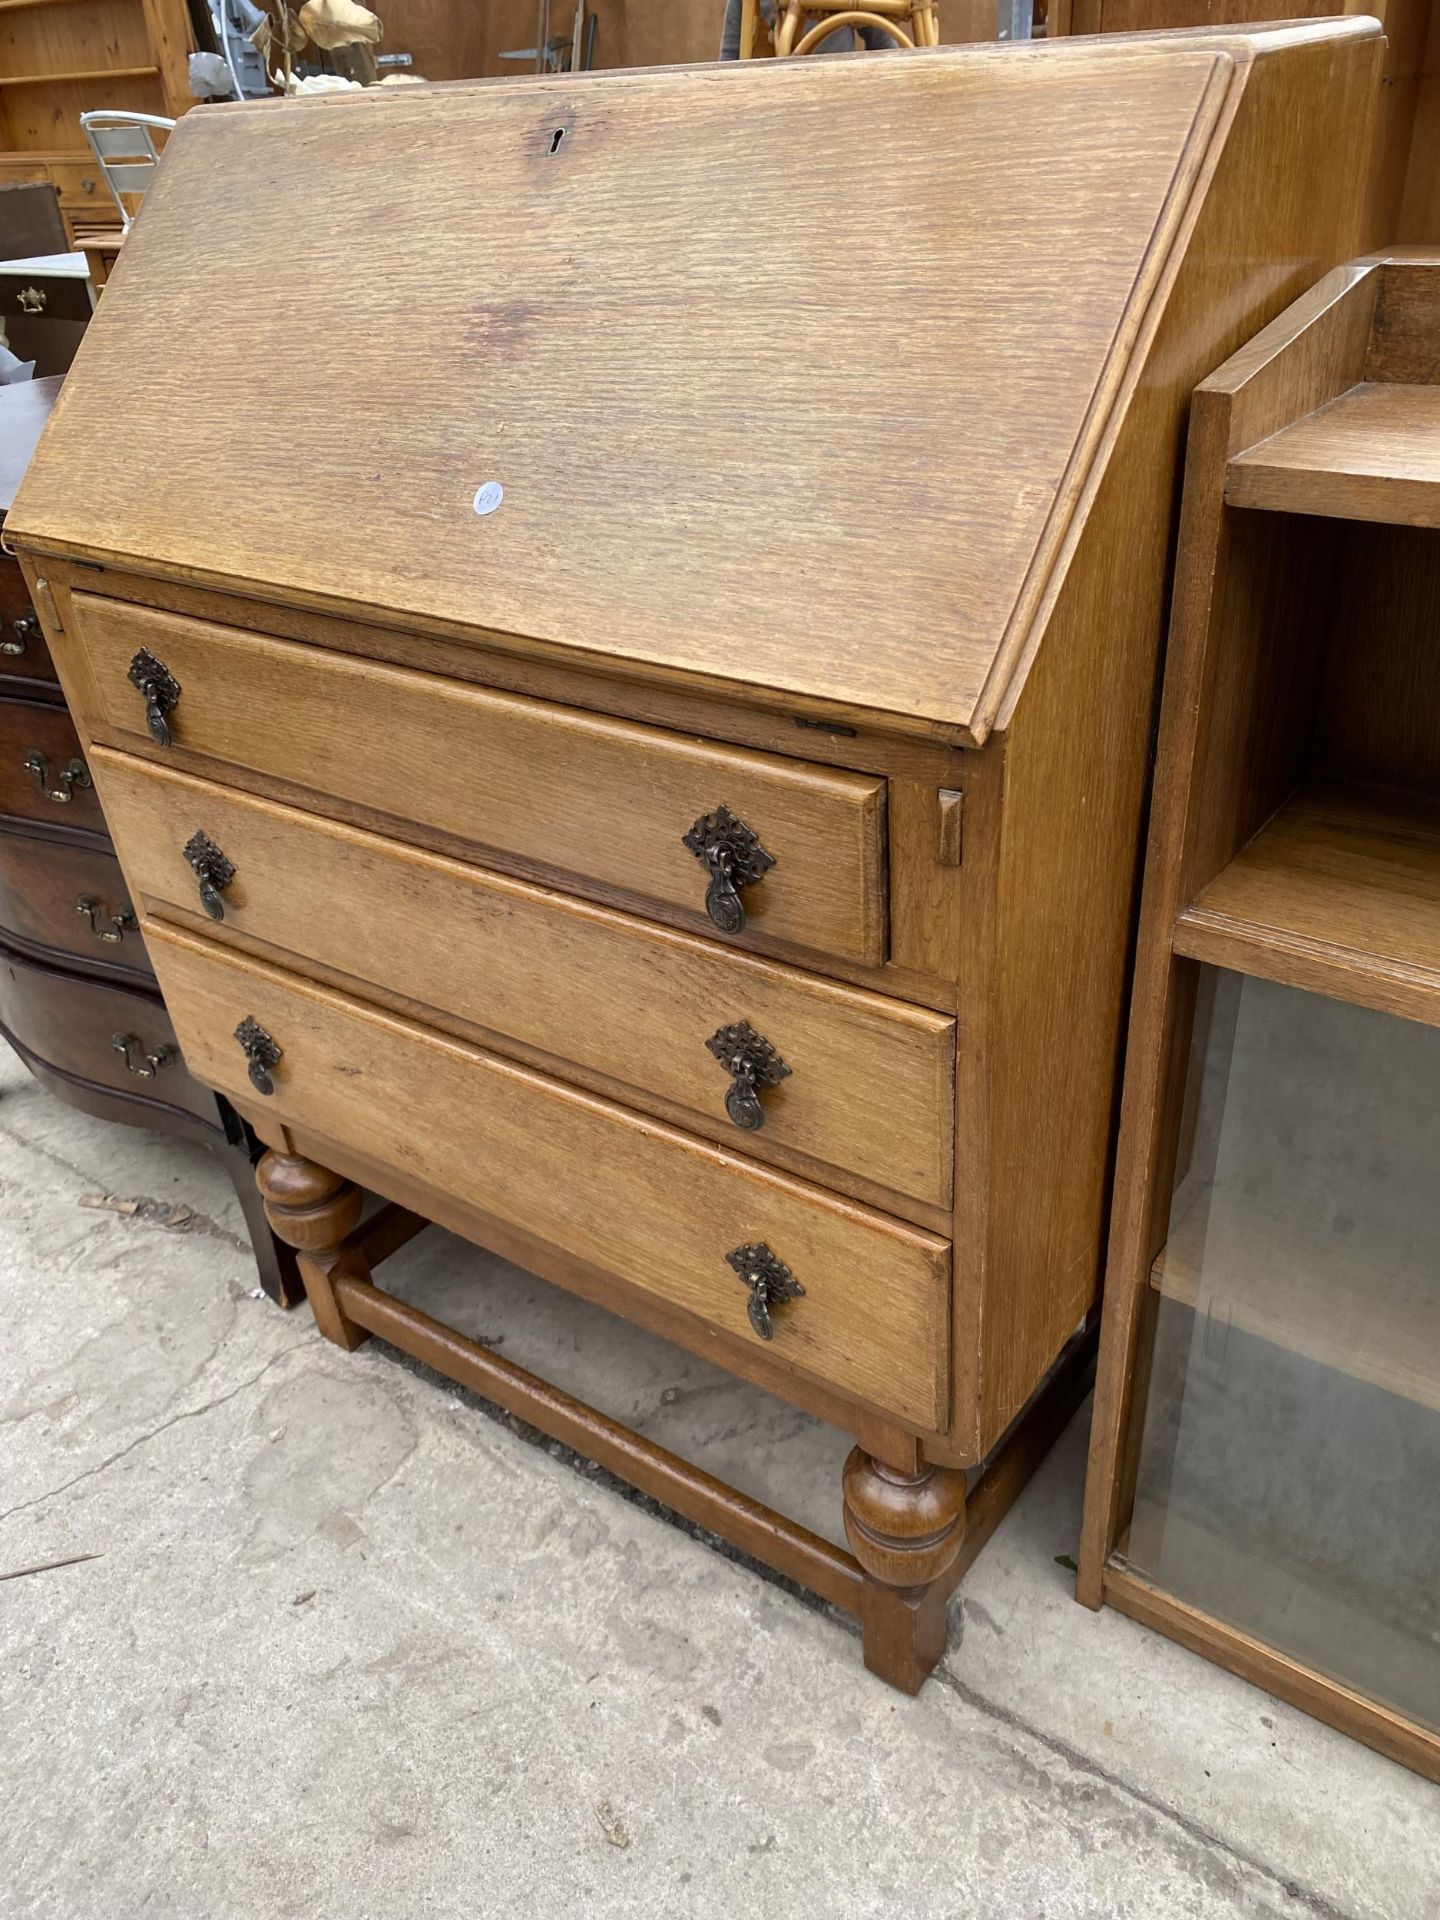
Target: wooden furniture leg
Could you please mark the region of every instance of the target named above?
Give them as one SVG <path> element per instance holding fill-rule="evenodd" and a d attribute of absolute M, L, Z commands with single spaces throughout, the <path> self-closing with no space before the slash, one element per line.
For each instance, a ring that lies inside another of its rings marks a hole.
<path fill-rule="evenodd" d="M 347 1244 L 358 1225 L 363 1204 L 362 1191 L 347 1179 L 300 1155 L 268 1149 L 257 1164 L 255 1177 L 273 1233 L 297 1252 L 299 1269 L 317 1326 L 326 1338 L 351 1351 L 371 1336 L 347 1318 L 336 1299 L 333 1282 L 338 1267 L 359 1262 L 358 1278 L 369 1279 L 369 1264 L 361 1248 Z"/>
<path fill-rule="evenodd" d="M 292 1150 L 282 1132 L 257 1166 L 256 1178 L 274 1234 L 297 1251 L 300 1272 L 321 1332 L 348 1350 L 374 1335 L 467 1387 L 853 1616 L 861 1623 L 865 1665 L 879 1677 L 912 1695 L 945 1651 L 947 1600 L 1088 1392 L 1093 1377 L 1094 1329 L 1073 1340 L 1042 1390 L 968 1490 L 964 1471 L 927 1464 L 915 1437 L 877 1417 L 862 1415 L 843 1476 L 843 1514 L 851 1553 L 808 1530 L 373 1284 L 373 1270 L 428 1224 L 426 1218 L 396 1203 L 384 1205 L 360 1227 L 361 1192 L 351 1180 Z"/>
<path fill-rule="evenodd" d="M 864 1575 L 860 1611 L 865 1667 L 906 1693 L 915 1694 L 945 1651 L 948 1600 L 955 1581 L 946 1578 L 960 1557 L 966 1525 L 966 1477 L 960 1470 L 926 1465 L 910 1441 L 882 1460 L 858 1445 L 850 1452 L 843 1471 L 844 1523 L 847 1539 Z M 913 1457 L 903 1467 L 892 1463 L 907 1447 Z"/>

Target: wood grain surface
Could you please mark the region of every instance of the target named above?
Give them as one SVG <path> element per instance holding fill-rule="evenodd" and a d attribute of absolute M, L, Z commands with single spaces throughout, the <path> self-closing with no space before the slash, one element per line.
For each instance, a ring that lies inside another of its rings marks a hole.
<path fill-rule="evenodd" d="M 29 543 L 129 555 L 186 578 L 263 581 L 286 596 L 446 622 L 761 692 L 880 712 L 911 731 L 983 735 L 1034 609 L 1075 513 L 1125 356 L 1235 69 L 1225 47 L 1070 44 L 1034 56 L 1004 48 L 938 49 L 906 60 L 774 62 L 382 93 L 207 110 L 179 127 L 84 344 L 83 365 L 17 503 L 16 532 Z M 206 434 L 191 433 L 195 338 L 206 338 Z M 343 341 L 343 407 L 318 376 L 324 340 Z M 1013 180 L 1060 170 L 1066 193 L 1015 196 Z M 770 324 L 784 347 L 736 351 L 747 330 Z M 125 444 L 128 482 L 112 486 L 102 448 Z M 499 510 L 479 517 L 472 498 L 492 480 L 505 489 Z M 206 238 L 222 216 L 229 240 L 218 252 Z"/>
<path fill-rule="evenodd" d="M 1232 458 L 1227 471 L 1225 497 L 1229 505 L 1274 511 L 1432 527 L 1440 526 L 1440 386 L 1364 382 Z"/>
<path fill-rule="evenodd" d="M 0 1025 L 38 1059 L 64 1074 L 125 1096 L 141 1098 L 196 1116 L 215 1127 L 217 1109 L 213 1095 L 190 1076 L 175 1046 L 175 1035 L 166 1011 L 153 993 L 63 972 L 0 947 Z M 112 1043 L 117 1033 L 134 1036 L 131 1059 L 139 1065 L 145 1056 L 169 1048 L 171 1056 L 150 1076 L 132 1072 Z"/>
<path fill-rule="evenodd" d="M 0 520 L 4 520 L 14 500 L 17 489 L 52 410 L 62 382 L 58 375 L 0 387 Z"/>
<path fill-rule="evenodd" d="M 517 1041 L 564 1078 L 577 1066 L 605 1078 L 623 1099 L 653 1107 L 758 1160 L 803 1155 L 811 1175 L 844 1170 L 901 1195 L 948 1207 L 953 1156 L 953 1020 L 702 941 L 98 748 L 91 755 L 104 800 L 148 912 L 209 929 L 182 847 L 197 828 L 215 839 L 237 871 L 222 895 L 225 919 L 214 933 L 262 941 L 290 966 L 314 967 L 405 999 L 433 1020 L 467 1022 L 507 1052 Z M 704 1045 L 717 1029 L 745 1019 L 782 1055 L 791 1075 L 763 1093 L 764 1129 L 744 1134 L 727 1118 L 723 1099 L 731 1080 Z"/>
<path fill-rule="evenodd" d="M 10 832 L 0 835 L 0 931 L 25 945 L 63 959 L 67 957 L 149 978 L 151 971 L 138 925 L 116 927 L 115 918 L 131 906 L 125 881 L 115 855 L 98 847 Z M 95 931 L 77 904 L 82 898 L 95 901 Z"/>
<path fill-rule="evenodd" d="M 321 797 L 330 793 L 394 820 L 417 822 L 565 876 L 583 888 L 587 881 L 689 911 L 696 925 L 720 937 L 705 915 L 706 869 L 682 841 L 686 830 L 723 803 L 757 833 L 776 863 L 760 882 L 743 889 L 748 929 L 755 934 L 875 964 L 884 956 L 884 781 L 707 742 L 129 606 L 77 594 L 71 604 L 108 725 L 126 742 L 151 753 L 143 702 L 126 676 L 135 650 L 145 645 L 164 661 L 183 689 L 170 721 L 175 744 L 200 759 L 279 776 Z"/>
<path fill-rule="evenodd" d="M 1305 789 L 1282 809 L 1177 918 L 1175 951 L 1214 964 L 1440 1026 L 1440 804 L 1319 784 Z"/>

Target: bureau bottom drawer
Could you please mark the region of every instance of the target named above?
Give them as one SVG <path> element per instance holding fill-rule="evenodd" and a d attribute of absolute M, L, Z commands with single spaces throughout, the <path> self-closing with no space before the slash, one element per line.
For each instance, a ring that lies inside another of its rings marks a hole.
<path fill-rule="evenodd" d="M 213 1096 L 189 1075 L 179 1054 L 173 1029 L 155 994 L 80 978 L 23 958 L 0 945 L 0 1025 L 30 1056 L 66 1075 L 122 1094 L 195 1114 L 214 1126 L 218 1112 Z"/>
<path fill-rule="evenodd" d="M 146 936 L 162 988 L 193 1070 L 241 1106 L 386 1166 L 693 1315 L 832 1389 L 923 1430 L 940 1430 L 947 1404 L 950 1246 L 936 1237 L 739 1158 L 483 1051 L 166 928 L 149 925 Z M 766 1321 L 747 1276 L 767 1271 L 763 1257 L 739 1252 L 764 1246 L 788 1269 L 804 1295 L 770 1300 L 770 1341 L 756 1329 Z M 267 1098 L 251 1082 L 236 1029 L 248 1017 L 281 1049 Z"/>

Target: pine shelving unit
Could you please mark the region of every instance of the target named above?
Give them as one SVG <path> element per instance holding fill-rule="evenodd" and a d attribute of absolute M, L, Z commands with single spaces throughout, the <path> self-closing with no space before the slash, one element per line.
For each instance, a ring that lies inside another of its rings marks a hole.
<path fill-rule="evenodd" d="M 193 43 L 185 0 L 0 0 L 0 184 L 46 181 L 55 186 L 71 246 L 77 230 L 119 226 L 119 217 L 80 129 L 79 114 L 93 110 L 125 110 L 178 118 L 191 106 L 187 62 Z"/>

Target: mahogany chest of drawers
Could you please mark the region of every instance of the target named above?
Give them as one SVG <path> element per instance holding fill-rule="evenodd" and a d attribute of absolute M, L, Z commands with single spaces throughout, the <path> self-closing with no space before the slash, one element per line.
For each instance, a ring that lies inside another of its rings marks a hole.
<path fill-rule="evenodd" d="M 293 1254 L 269 1230 L 252 1177 L 253 1139 L 231 1106 L 187 1073 L 162 1001 L 84 754 L 17 561 L 0 553 L 0 1034 L 48 1090 L 89 1113 L 198 1138 L 222 1157 L 246 1214 L 261 1282 L 273 1299 L 286 1304 L 299 1295 Z M 0 388 L 0 528 L 61 383 L 58 377 Z"/>
<path fill-rule="evenodd" d="M 1356 178 L 1340 128 L 1364 138 L 1380 40 L 1372 21 L 1266 31 L 499 83 L 196 114 L 179 127 L 17 505 L 14 526 L 187 1060 L 270 1144 L 260 1181 L 326 1333 L 346 1346 L 377 1333 L 445 1368 L 860 1615 L 869 1665 L 914 1690 L 943 1648 L 946 1598 L 1082 1385 L 1073 1364 L 1044 1388 L 1092 1310 L 1103 1240 L 1134 888 L 1182 422 L 1193 382 L 1347 247 Z M 847 1554 L 400 1303 L 374 1283 L 375 1261 L 432 1218 L 768 1387 L 856 1435 L 843 1490 Z M 129 451 L 125 486 L 106 485 L 94 453 L 118 437 Z M 458 165 L 476 179 L 480 214 L 447 191 Z M 361 1229 L 360 1184 L 394 1204 Z M 1017 203 L 1017 177 L 1064 184 Z M 198 390 L 188 342 L 211 345 Z"/>

